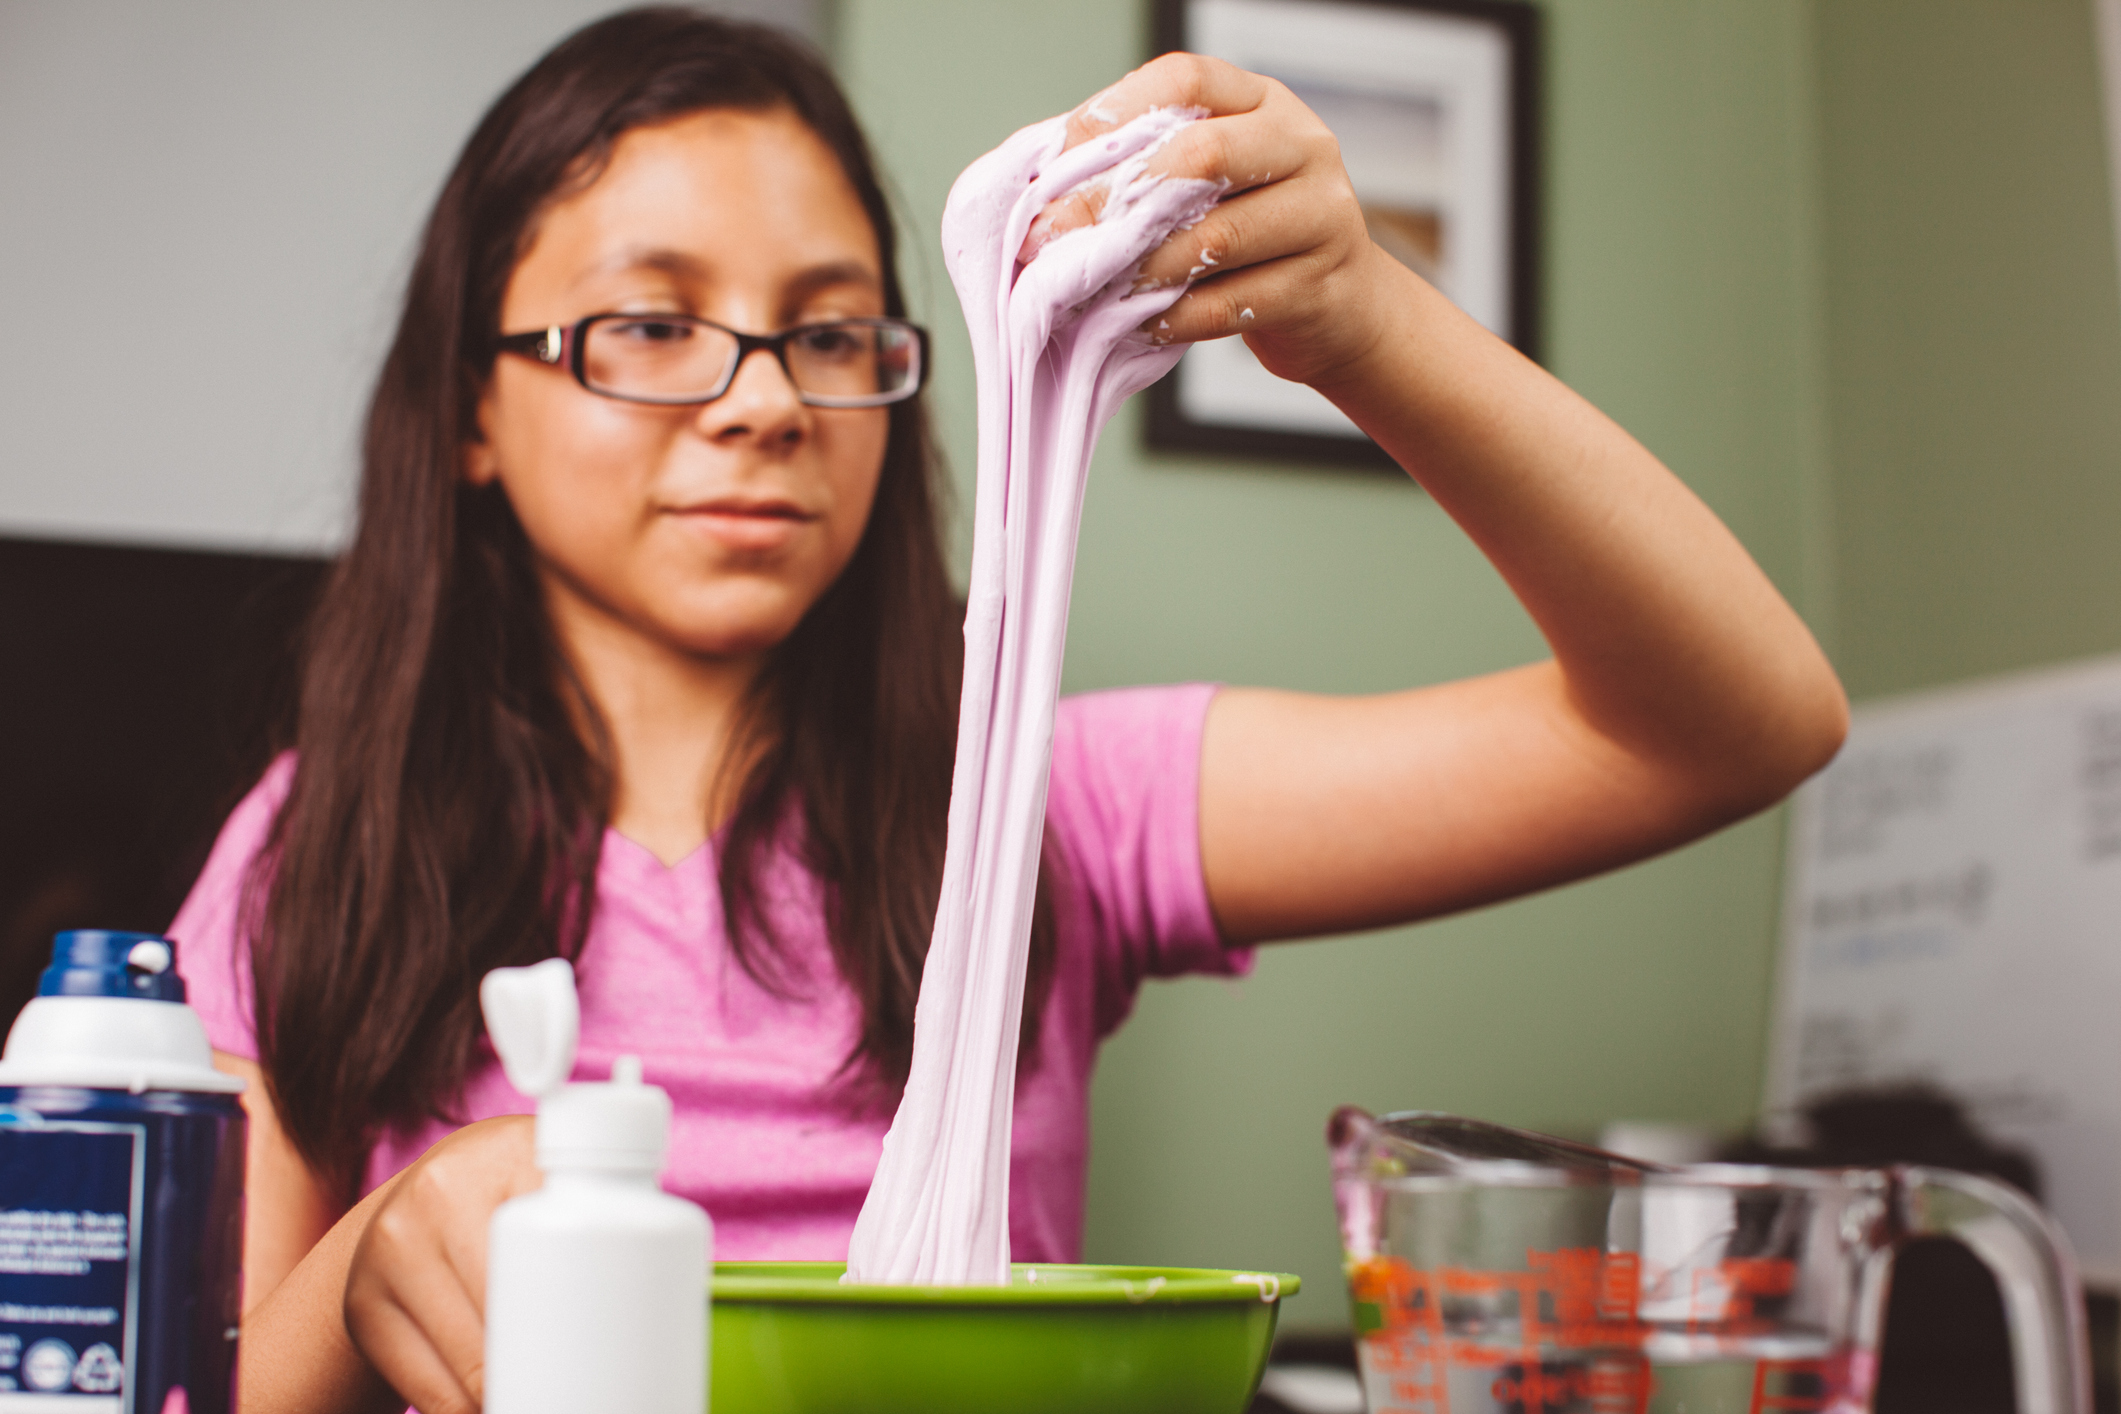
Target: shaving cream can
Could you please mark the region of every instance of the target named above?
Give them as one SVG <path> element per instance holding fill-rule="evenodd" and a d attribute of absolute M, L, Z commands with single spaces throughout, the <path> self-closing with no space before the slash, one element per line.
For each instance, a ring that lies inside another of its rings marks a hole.
<path fill-rule="evenodd" d="M 37 995 L 16 1019 L 0 1062 L 0 1414 L 234 1414 L 246 1123 L 237 1097 L 243 1082 L 214 1070 L 203 1026 L 188 1005 L 170 939 L 142 933 L 82 930 L 59 934 Z"/>

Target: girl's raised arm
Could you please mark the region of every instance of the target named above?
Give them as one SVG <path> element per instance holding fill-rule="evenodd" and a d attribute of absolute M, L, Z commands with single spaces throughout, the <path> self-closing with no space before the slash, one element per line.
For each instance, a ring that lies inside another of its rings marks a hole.
<path fill-rule="evenodd" d="M 1664 850 L 1774 802 L 1830 759 L 1846 732 L 1847 706 L 1837 679 L 1805 626 L 1717 518 L 1637 441 L 1370 242 L 1331 133 L 1282 85 L 1213 60 L 1173 54 L 1142 68 L 1077 112 L 1070 135 L 1083 137 L 1156 104 L 1196 104 L 1212 117 L 1183 131 L 1155 163 L 1164 172 L 1228 180 L 1232 193 L 1200 226 L 1175 234 L 1144 266 L 1144 279 L 1199 278 L 1154 336 L 1185 341 L 1240 332 L 1268 369 L 1323 391 L 1412 474 L 1496 565 L 1548 640 L 1552 661 L 1462 682 L 1363 699 L 1237 690 L 1219 696 L 1208 719 L 1201 791 L 1202 856 L 1211 903 L 1231 942 L 1301 937 L 1429 917 L 1562 882 Z M 1026 246 L 1084 217 L 1057 205 Z"/>

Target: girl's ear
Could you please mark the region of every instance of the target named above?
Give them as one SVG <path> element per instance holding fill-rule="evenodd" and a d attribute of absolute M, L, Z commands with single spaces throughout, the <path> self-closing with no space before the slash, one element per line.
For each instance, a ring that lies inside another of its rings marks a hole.
<path fill-rule="evenodd" d="M 477 423 L 472 436 L 463 443 L 460 449 L 460 476 L 471 487 L 486 487 L 498 479 L 500 468 L 493 446 L 485 431 L 488 417 L 491 383 L 479 398 L 475 413 Z"/>
<path fill-rule="evenodd" d="M 475 487 L 483 487 L 492 484 L 499 476 L 498 461 L 491 444 L 482 438 L 462 444 L 460 456 L 460 474 L 466 483 Z"/>

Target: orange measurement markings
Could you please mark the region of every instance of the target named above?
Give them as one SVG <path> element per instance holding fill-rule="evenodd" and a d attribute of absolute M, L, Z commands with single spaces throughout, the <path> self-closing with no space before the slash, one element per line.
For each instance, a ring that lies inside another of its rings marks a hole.
<path fill-rule="evenodd" d="M 1449 1414 L 1448 1374 L 1452 1369 L 1493 1369 L 1490 1397 L 1534 1414 L 1588 1401 L 1596 1414 L 1643 1414 L 1652 1384 L 1649 1365 L 1639 1352 L 1648 1330 L 1637 1318 L 1642 1276 L 1638 1255 L 1583 1248 L 1527 1252 L 1527 1270 L 1503 1273 L 1454 1267 L 1423 1270 L 1394 1257 L 1369 1259 L 1352 1267 L 1348 1276 L 1354 1301 L 1375 1310 L 1378 1326 L 1363 1337 L 1364 1363 L 1387 1401 L 1375 1414 Z M 1444 1316 L 1446 1301 L 1486 1305 L 1489 1319 L 1511 1332 L 1508 1342 L 1478 1339 L 1477 1321 L 1465 1322 L 1466 1330 L 1446 1333 Z M 1549 1369 L 1555 1349 L 1611 1352 L 1567 1368 Z"/>
<path fill-rule="evenodd" d="M 1755 1305 L 1757 1298 L 1786 1296 L 1794 1288 L 1795 1264 L 1787 1259 L 1757 1258 L 1725 1258 L 1714 1267 L 1691 1270 L 1688 1292 L 1688 1327 L 1695 1332 L 1712 1329 L 1724 1333 L 1741 1332 L 1759 1327 Z"/>

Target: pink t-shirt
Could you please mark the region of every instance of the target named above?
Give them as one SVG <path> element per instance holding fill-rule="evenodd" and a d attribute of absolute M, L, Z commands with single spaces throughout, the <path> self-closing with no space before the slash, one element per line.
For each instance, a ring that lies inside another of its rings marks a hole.
<path fill-rule="evenodd" d="M 715 1222 L 717 1255 L 732 1259 L 841 1259 L 878 1160 L 887 1117 L 850 1118 L 827 1088 L 858 1034 L 859 1006 L 838 979 L 823 926 L 821 890 L 791 855 L 773 861 L 765 885 L 790 952 L 814 979 L 809 1000 L 784 1001 L 759 988 L 734 960 L 726 944 L 714 859 L 706 846 L 668 868 L 641 846 L 607 829 L 599 865 L 597 906 L 577 972 L 583 1013 L 575 1079 L 605 1079 L 616 1055 L 641 1054 L 648 1080 L 668 1090 L 676 1108 L 665 1187 L 703 1204 Z M 1079 1261 L 1087 1154 L 1088 1090 L 1097 1044 L 1126 1018 L 1143 978 L 1248 971 L 1250 951 L 1222 946 L 1207 904 L 1197 843 L 1200 738 L 1210 685 L 1102 692 L 1063 700 L 1056 721 L 1046 842 L 1057 855 L 1057 964 L 1035 1066 L 1020 1072 L 1012 1140 L 1011 1240 L 1016 1261 Z M 247 948 L 235 925 L 243 876 L 291 782 L 293 756 L 281 757 L 231 815 L 200 878 L 171 927 L 193 1004 L 217 1050 L 255 1058 Z M 370 1154 L 365 1188 L 381 1184 L 450 1130 L 437 1122 L 384 1137 Z M 491 1061 L 470 1077 L 460 1110 L 471 1119 L 532 1110 Z"/>

